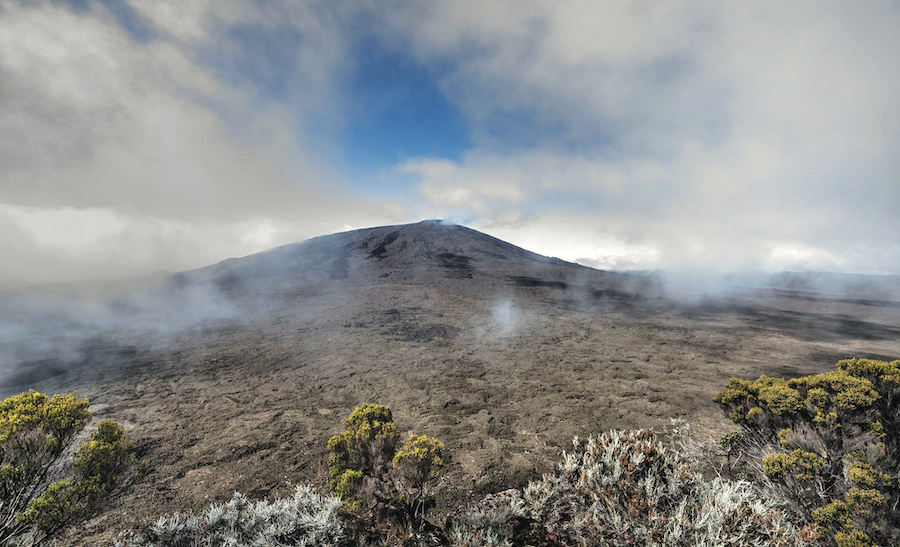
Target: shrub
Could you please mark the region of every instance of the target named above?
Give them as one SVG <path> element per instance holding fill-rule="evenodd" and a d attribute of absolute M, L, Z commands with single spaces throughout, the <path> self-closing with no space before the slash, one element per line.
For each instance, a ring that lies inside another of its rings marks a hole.
<path fill-rule="evenodd" d="M 230 501 L 224 504 L 212 504 L 201 517 L 176 513 L 168 517 L 162 517 L 140 531 L 129 532 L 113 544 L 117 547 L 252 547 L 260 546 L 275 547 L 295 546 L 300 547 L 336 546 L 344 543 L 345 535 L 338 513 L 342 502 L 335 497 L 318 495 L 309 486 L 298 486 L 292 497 L 271 502 L 265 501 L 252 502 L 237 492 Z"/>
<path fill-rule="evenodd" d="M 513 489 L 489 496 L 473 506 L 448 517 L 447 534 L 451 545 L 455 547 L 513 547 L 514 545 L 548 543 L 545 541 L 529 541 L 528 532 L 535 532 L 536 524 L 525 517 L 525 504 L 520 491 Z"/>
<path fill-rule="evenodd" d="M 386 406 L 365 404 L 356 408 L 344 422 L 344 431 L 334 436 L 328 442 L 329 456 L 329 477 L 332 491 L 344 500 L 348 508 L 355 508 L 361 502 L 360 493 L 365 480 L 382 476 L 394 457 L 399 441 L 399 435 L 394 427 L 391 410 Z"/>
<path fill-rule="evenodd" d="M 403 536 L 423 530 L 426 524 L 425 511 L 434 504 L 431 485 L 443 465 L 442 455 L 443 445 L 440 441 L 423 435 L 411 435 L 401 447 L 391 413 L 387 406 L 365 404 L 356 408 L 344 423 L 344 430 L 329 440 L 329 475 L 332 492 L 343 499 L 345 513 L 354 515 L 373 531 L 378 523 L 391 522 Z"/>
<path fill-rule="evenodd" d="M 74 455 L 73 467 L 83 476 L 95 479 L 99 487 L 106 490 L 110 490 L 116 486 L 120 474 L 135 457 L 133 453 L 135 447 L 134 443 L 126 438 L 122 427 L 112 420 L 102 420 L 96 431 L 92 433 L 91 440 L 81 445 Z"/>
<path fill-rule="evenodd" d="M 134 445 L 124 437 L 124 431 L 114 422 L 106 420 L 92 436 L 92 440 L 79 447 L 74 465 L 75 477 L 47 484 L 49 469 L 59 461 L 74 437 L 91 419 L 88 400 L 74 395 L 46 395 L 32 390 L 3 400 L 0 404 L 0 520 L 0 545 L 7 545 L 11 540 L 34 530 L 45 538 L 73 519 L 83 515 L 115 486 L 117 476 L 132 457 Z"/>
<path fill-rule="evenodd" d="M 669 448 L 675 452 L 678 456 L 695 464 L 698 470 L 706 476 L 712 473 L 719 477 L 726 477 L 733 480 L 737 477 L 746 479 L 745 441 L 740 431 L 733 431 L 725 434 L 717 441 L 710 438 L 701 437 L 691 426 L 688 422 L 680 418 L 673 418 L 668 426 L 663 429 L 661 437 Z"/>
<path fill-rule="evenodd" d="M 665 448 L 649 430 L 610 431 L 584 443 L 575 438 L 573 451 L 564 455 L 555 472 L 527 485 L 520 501 L 514 496 L 507 496 L 509 508 L 503 509 L 477 510 L 452 524 L 450 537 L 454 545 L 508 546 L 525 544 L 630 546 L 639 545 L 675 547 L 700 545 L 773 546 L 798 546 L 811 544 L 817 536 L 811 528 L 797 529 L 780 509 L 770 502 L 759 499 L 749 483 L 720 480 L 704 481 L 692 464 Z M 521 540 L 522 531 L 532 536 L 526 541 Z M 542 532 L 542 537 L 534 538 L 535 528 Z"/>
<path fill-rule="evenodd" d="M 741 427 L 746 437 L 761 449 L 762 465 L 760 476 L 773 493 L 788 501 L 800 513 L 816 522 L 830 539 L 840 546 L 900 545 L 900 484 L 900 361 L 888 362 L 864 359 L 850 359 L 838 362 L 836 371 L 787 380 L 762 377 L 755 381 L 731 379 L 725 390 L 716 395 L 715 400 Z"/>
<path fill-rule="evenodd" d="M 421 523 L 424 523 L 426 510 L 434 506 L 435 502 L 434 496 L 430 494 L 430 480 L 437 478 L 439 472 L 443 465 L 442 455 L 443 445 L 440 441 L 426 436 L 412 434 L 396 454 L 393 459 L 393 471 L 397 478 L 395 482 L 398 493 L 398 500 L 402 508 L 401 514 L 408 519 L 404 524 L 411 529 L 421 528 Z"/>

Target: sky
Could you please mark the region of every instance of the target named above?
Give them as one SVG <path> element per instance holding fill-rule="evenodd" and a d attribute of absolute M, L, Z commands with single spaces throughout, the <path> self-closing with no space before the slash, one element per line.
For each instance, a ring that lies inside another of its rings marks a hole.
<path fill-rule="evenodd" d="M 439 218 L 466 225 L 537 252 L 605 269 L 744 271 L 818 270 L 900 274 L 900 4 L 890 1 L 704 2 L 548 1 L 136 0 L 0 1 L 0 286 L 144 275 L 159 270 L 180 271 L 337 231 Z"/>

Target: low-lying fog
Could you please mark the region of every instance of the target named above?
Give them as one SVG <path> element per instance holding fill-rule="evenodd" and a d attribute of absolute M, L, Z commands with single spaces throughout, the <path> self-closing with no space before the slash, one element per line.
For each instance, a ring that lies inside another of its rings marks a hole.
<path fill-rule="evenodd" d="M 213 280 L 184 282 L 184 276 L 160 274 L 137 281 L 57 284 L 0 291 L 0 391 L 10 392 L 28 388 L 40 381 L 86 364 L 92 359 L 111 353 L 120 359 L 140 349 L 155 349 L 163 346 L 183 332 L 216 322 L 237 322 L 247 319 L 248 310 L 264 311 L 277 303 L 248 302 L 245 294 L 239 303 L 234 293 L 223 289 L 221 282 Z M 744 273 L 671 272 L 653 271 L 649 272 L 626 272 L 635 282 L 624 286 L 638 298 L 647 297 L 687 305 L 713 301 L 726 306 L 732 297 L 788 293 L 794 298 L 822 299 L 900 308 L 900 275 L 885 276 L 820 272 Z M 505 325 L 515 325 L 515 304 L 505 296 L 497 299 L 489 315 Z M 573 298 L 583 298 L 582 293 L 569 286 Z M 267 298 L 258 294 L 254 298 Z"/>
<path fill-rule="evenodd" d="M 168 275 L 163 279 L 155 279 L 138 288 L 125 284 L 93 283 L 44 285 L 22 289 L 0 291 L 0 390 L 8 391 L 14 388 L 26 389 L 38 381 L 63 373 L 72 367 L 84 364 L 89 355 L 107 352 L 123 353 L 134 352 L 139 347 L 160 346 L 180 332 L 212 321 L 232 319 L 237 315 L 233 303 L 212 284 L 176 286 Z"/>

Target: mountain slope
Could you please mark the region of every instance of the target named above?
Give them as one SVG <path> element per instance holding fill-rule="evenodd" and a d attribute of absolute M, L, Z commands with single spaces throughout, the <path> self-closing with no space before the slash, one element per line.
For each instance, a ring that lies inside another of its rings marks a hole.
<path fill-rule="evenodd" d="M 435 220 L 429 220 L 414 224 L 371 228 L 318 237 L 242 258 L 232 259 L 186 274 L 221 281 L 244 281 L 263 278 L 293 277 L 308 282 L 320 282 L 326 280 L 346 280 L 353 285 L 416 280 L 423 281 L 431 276 L 468 279 L 474 276 L 496 277 L 515 272 L 526 272 L 539 269 L 545 274 L 566 276 L 565 270 L 590 270 L 579 265 L 537 254 L 468 228 Z"/>
<path fill-rule="evenodd" d="M 287 496 L 298 482 L 325 487 L 326 443 L 356 405 L 377 402 L 391 406 L 398 429 L 433 435 L 445 443 L 446 466 L 437 494 L 436 519 L 461 504 L 539 477 L 576 435 L 583 437 L 613 428 L 664 427 L 672 417 L 684 417 L 702 433 L 718 435 L 732 426 L 710 398 L 732 377 L 791 376 L 830 370 L 838 359 L 851 356 L 893 359 L 900 355 L 900 319 L 892 303 L 859 298 L 819 299 L 798 291 L 751 291 L 681 303 L 660 296 L 658 280 L 595 270 L 541 256 L 467 228 L 432 221 L 334 234 L 169 277 L 163 286 L 137 294 L 127 293 L 81 308 L 46 305 L 27 321 L 23 306 L 15 307 L 0 334 L 16 342 L 9 363 L 22 365 L 21 355 L 39 353 L 46 361 L 31 361 L 13 388 L 88 395 L 96 421 L 109 417 L 123 424 L 154 471 L 142 482 L 124 489 L 86 523 L 66 531 L 61 544 L 107 546 L 118 531 L 169 512 L 195 510 L 230 499 L 235 489 L 257 499 Z"/>

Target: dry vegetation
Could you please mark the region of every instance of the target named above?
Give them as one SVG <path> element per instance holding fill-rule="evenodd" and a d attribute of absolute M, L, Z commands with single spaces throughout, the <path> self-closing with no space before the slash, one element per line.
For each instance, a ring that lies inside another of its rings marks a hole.
<path fill-rule="evenodd" d="M 702 436 L 717 437 L 736 428 L 711 399 L 731 378 L 792 377 L 825 372 L 846 356 L 894 360 L 900 353 L 900 303 L 890 300 L 786 290 L 744 290 L 686 301 L 673 299 L 651 280 L 601 272 L 539 257 L 464 228 L 422 224 L 330 236 L 180 276 L 168 285 L 165 295 L 193 295 L 195 287 L 211 288 L 216 304 L 214 319 L 203 319 L 195 304 L 196 320 L 165 332 L 113 327 L 94 337 L 74 362 L 47 364 L 65 372 L 32 384 L 45 392 L 72 392 L 90 397 L 95 417 L 116 419 L 137 443 L 137 456 L 153 465 L 145 481 L 122 491 L 83 525 L 64 531 L 64 544 L 109 545 L 116 533 L 173 511 L 202 511 L 212 503 L 226 503 L 236 490 L 255 500 L 290 497 L 300 483 L 327 489 L 327 443 L 356 405 L 375 402 L 390 405 L 403 438 L 411 431 L 442 440 L 445 466 L 436 488 L 437 506 L 431 514 L 437 523 L 454 509 L 512 487 L 522 487 L 551 469 L 572 438 L 599 434 L 611 429 L 665 427 L 674 416 L 687 419 Z M 6 387 L 8 394 L 21 391 L 22 384 Z"/>

